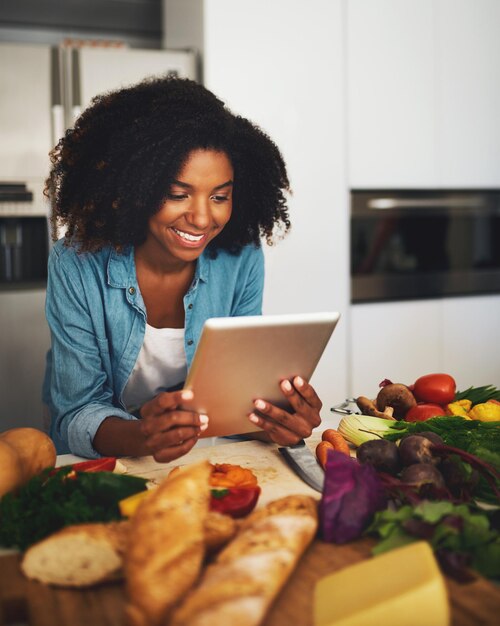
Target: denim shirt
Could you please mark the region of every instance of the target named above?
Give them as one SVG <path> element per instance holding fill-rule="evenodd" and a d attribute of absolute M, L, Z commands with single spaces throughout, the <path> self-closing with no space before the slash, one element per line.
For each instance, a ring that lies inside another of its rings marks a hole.
<path fill-rule="evenodd" d="M 70 453 L 91 458 L 100 456 L 93 446 L 93 439 L 102 421 L 111 415 L 130 420 L 137 418 L 125 410 L 122 394 L 139 354 L 145 334 L 147 315 L 137 280 L 133 247 L 119 253 L 109 247 L 95 253 L 78 253 L 74 247 L 64 246 L 61 240 L 53 246 L 49 258 L 46 303 L 46 316 L 51 332 L 51 349 L 48 354 L 43 391 L 43 398 L 51 413 L 51 434 L 59 454 Z M 264 256 L 261 248 L 249 244 L 237 256 L 220 250 L 216 259 L 211 259 L 206 252 L 199 256 L 193 281 L 184 298 L 185 322 L 185 351 L 189 369 L 204 322 L 209 318 L 261 314 L 264 277 Z"/>

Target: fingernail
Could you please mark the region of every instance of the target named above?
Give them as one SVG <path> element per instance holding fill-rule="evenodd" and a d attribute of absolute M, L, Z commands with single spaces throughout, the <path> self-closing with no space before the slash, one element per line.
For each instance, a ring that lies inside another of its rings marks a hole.
<path fill-rule="evenodd" d="M 284 380 L 282 383 L 282 389 L 288 392 L 292 390 L 292 387 L 289 381 L 288 380 Z"/>
<path fill-rule="evenodd" d="M 193 399 L 194 395 L 192 391 L 190 390 L 183 390 L 181 394 L 181 395 L 182 400 L 189 400 Z"/>
<path fill-rule="evenodd" d="M 205 425 L 205 424 L 208 425 L 209 419 L 208 415 L 202 414 L 199 415 L 200 424 Z"/>
<path fill-rule="evenodd" d="M 254 423 L 257 424 L 260 422 L 260 418 L 256 415 L 252 413 L 249 416 L 249 420 Z"/>
<path fill-rule="evenodd" d="M 200 426 L 200 431 L 202 431 L 202 432 L 206 430 L 207 430 L 208 426 L 208 423 L 202 423 Z"/>
<path fill-rule="evenodd" d="M 294 381 L 294 383 L 297 385 L 295 386 L 302 387 L 304 384 L 304 380 L 299 376 L 297 376 Z"/>
<path fill-rule="evenodd" d="M 266 405 L 264 401 L 259 399 L 254 402 L 255 407 L 260 410 L 264 410 L 266 407 Z"/>

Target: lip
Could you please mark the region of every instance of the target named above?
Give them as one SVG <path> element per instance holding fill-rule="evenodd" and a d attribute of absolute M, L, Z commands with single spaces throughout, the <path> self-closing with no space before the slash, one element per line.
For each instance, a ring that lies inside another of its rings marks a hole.
<path fill-rule="evenodd" d="M 189 248 L 198 248 L 204 246 L 208 238 L 208 233 L 204 233 L 201 238 L 197 241 L 190 241 L 180 236 L 176 231 L 182 229 L 176 229 L 172 226 L 170 229 L 176 242 L 177 242 L 184 247 Z M 199 234 L 191 233 L 187 231 L 181 231 L 190 235 L 195 236 L 199 236 Z"/>

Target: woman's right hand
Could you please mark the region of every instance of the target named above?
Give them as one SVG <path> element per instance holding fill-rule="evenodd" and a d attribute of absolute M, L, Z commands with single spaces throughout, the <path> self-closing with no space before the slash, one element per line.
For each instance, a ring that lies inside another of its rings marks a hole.
<path fill-rule="evenodd" d="M 163 392 L 142 406 L 140 412 L 142 418 L 140 422 L 140 429 L 145 438 L 145 446 L 157 462 L 167 462 L 177 459 L 190 451 L 198 440 L 200 435 L 208 426 L 208 416 L 181 408 L 182 404 L 187 401 L 192 400 L 194 393 L 190 390 L 181 390 L 173 392 Z"/>

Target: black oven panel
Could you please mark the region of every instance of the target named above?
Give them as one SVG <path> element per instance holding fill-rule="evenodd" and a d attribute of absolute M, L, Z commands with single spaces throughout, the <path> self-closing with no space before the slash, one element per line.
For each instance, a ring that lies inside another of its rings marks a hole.
<path fill-rule="evenodd" d="M 500 293 L 500 191 L 351 191 L 351 293 L 353 302 L 364 302 L 492 293 Z"/>

